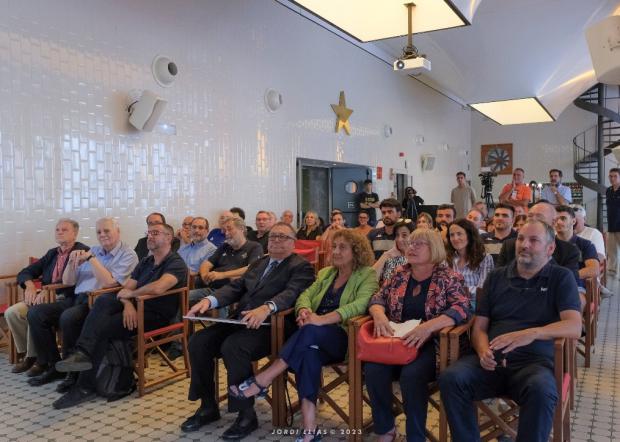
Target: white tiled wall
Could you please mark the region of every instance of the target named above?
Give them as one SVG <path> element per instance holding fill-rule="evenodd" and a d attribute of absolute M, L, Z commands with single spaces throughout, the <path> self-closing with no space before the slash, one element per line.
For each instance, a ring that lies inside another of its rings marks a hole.
<path fill-rule="evenodd" d="M 468 168 L 470 144 L 470 112 L 413 80 L 393 73 L 389 66 L 271 0 L 170 1 L 154 0 L 54 0 L 0 0 L 0 274 L 19 269 L 28 255 L 40 255 L 53 244 L 52 227 L 58 217 L 70 216 L 82 223 L 81 240 L 92 245 L 95 218 L 105 215 L 118 216 L 126 241 L 133 245 L 144 230 L 144 216 L 152 210 L 163 211 L 176 226 L 186 213 L 205 214 L 214 221 L 217 211 L 235 205 L 245 207 L 251 218 L 259 207 L 279 211 L 296 207 L 296 157 L 304 157 L 384 167 L 384 178 L 377 185 L 380 196 L 387 196 L 393 185 L 389 178 L 389 168 L 403 169 L 405 159 L 418 191 L 430 204 L 448 200 L 450 186 L 436 186 L 445 179 L 452 185 L 455 171 Z M 161 121 L 176 125 L 177 135 L 142 134 L 129 130 L 123 108 L 127 91 L 134 88 L 152 89 L 170 101 Z M 181 71 L 172 88 L 159 88 L 151 75 L 150 64 L 157 53 L 172 57 Z M 347 105 L 353 109 L 351 137 L 333 132 L 335 117 L 329 105 L 337 102 L 340 89 L 346 91 Z M 265 111 L 262 95 L 267 87 L 281 91 L 285 103 L 276 114 Z M 421 153 L 437 154 L 436 171 L 420 174 Z M 384 124 L 392 125 L 395 135 L 386 139 L 383 134 Z"/>

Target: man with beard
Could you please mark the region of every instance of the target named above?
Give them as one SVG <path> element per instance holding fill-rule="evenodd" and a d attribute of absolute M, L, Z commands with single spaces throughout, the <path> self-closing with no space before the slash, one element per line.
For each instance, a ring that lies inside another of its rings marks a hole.
<path fill-rule="evenodd" d="M 379 207 L 382 215 L 383 227 L 374 229 L 369 232 L 367 236 L 370 242 L 375 255 L 375 259 L 379 259 L 384 252 L 391 249 L 394 245 L 395 236 L 394 225 L 401 216 L 402 209 L 401 204 L 395 199 L 390 198 L 382 200 Z"/>
<path fill-rule="evenodd" d="M 515 168 L 513 174 L 513 178 L 512 182 L 505 185 L 500 192 L 499 199 L 500 203 L 507 204 L 513 207 L 522 206 L 526 212 L 532 196 L 531 188 L 524 181 L 524 170 L 521 168 Z"/>
<path fill-rule="evenodd" d="M 544 187 L 541 193 L 541 199 L 546 200 L 555 205 L 569 205 L 572 201 L 572 196 L 571 189 L 561 183 L 562 177 L 562 171 L 558 169 L 551 169 L 549 173 L 550 184 Z"/>
<path fill-rule="evenodd" d="M 486 231 L 482 228 L 484 223 L 484 217 L 482 213 L 477 208 L 472 208 L 467 214 L 466 219 L 473 223 L 478 230 L 481 235 L 486 235 Z"/>
<path fill-rule="evenodd" d="M 493 217 L 493 224 L 494 228 L 493 233 L 483 235 L 483 243 L 484 241 L 486 251 L 493 257 L 495 263 L 497 264 L 498 257 L 503 243 L 507 240 L 514 239 L 517 237 L 517 232 L 513 229 L 514 215 L 514 208 L 509 205 L 500 203 L 496 206 Z"/>
<path fill-rule="evenodd" d="M 475 401 L 507 395 L 520 406 L 517 440 L 545 441 L 549 439 L 555 407 L 560 393 L 556 389 L 554 373 L 554 338 L 578 339 L 581 332 L 580 306 L 576 283 L 570 271 L 554 264 L 551 259 L 555 246 L 553 227 L 531 218 L 521 229 L 516 240 L 517 258 L 507 266 L 498 268 L 491 272 L 486 280 L 477 308 L 471 339 L 475 353 L 462 357 L 443 372 L 439 380 L 441 399 L 446 411 L 453 440 L 457 442 L 479 440 L 480 436 Z"/>
<path fill-rule="evenodd" d="M 453 222 L 456 217 L 456 212 L 455 207 L 451 204 L 442 204 L 437 207 L 435 222 L 435 229 L 441 236 L 445 244 L 447 244 L 447 240 L 448 226 Z"/>

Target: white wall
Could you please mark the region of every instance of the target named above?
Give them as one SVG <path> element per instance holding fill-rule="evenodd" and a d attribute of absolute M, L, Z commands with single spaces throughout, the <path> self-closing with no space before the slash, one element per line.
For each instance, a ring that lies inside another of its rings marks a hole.
<path fill-rule="evenodd" d="M 480 172 L 480 145 L 494 144 L 513 143 L 513 168 L 520 167 L 525 170 L 525 181 L 548 182 L 548 171 L 552 168 L 557 168 L 563 171 L 564 182 L 573 182 L 573 138 L 579 133 L 596 124 L 596 116 L 571 104 L 558 118 L 555 122 L 523 125 L 501 126 L 492 121 L 485 118 L 476 112 L 472 112 L 472 140 L 473 152 L 471 164 L 475 175 Z M 495 179 L 493 192 L 496 203 L 502 186 L 511 181 L 511 175 L 501 175 Z M 591 206 L 595 219 L 596 214 L 595 193 L 584 188 L 584 199 L 587 206 Z M 479 180 L 474 184 L 480 193 L 480 184 Z"/>
<path fill-rule="evenodd" d="M 450 187 L 437 186 L 438 181 L 453 183 L 456 170 L 467 169 L 471 124 L 469 112 L 414 80 L 394 74 L 389 66 L 271 0 L 169 1 L 160 0 L 62 1 L 25 0 L 18 2 L 1 1 L 0 28 L 0 263 L 3 274 L 21 268 L 28 255 L 39 256 L 53 244 L 53 227 L 58 217 L 73 217 L 82 224 L 80 240 L 93 245 L 94 219 L 106 215 L 119 217 L 124 239 L 132 245 L 144 230 L 144 217 L 151 211 L 163 211 L 176 226 L 186 213 L 207 215 L 213 222 L 218 211 L 236 204 L 246 209 L 251 219 L 259 207 L 279 211 L 296 207 L 295 158 L 304 157 L 384 167 L 384 178 L 376 187 L 383 198 L 392 190 L 389 168 L 403 169 L 406 159 L 416 187 L 429 204 L 447 201 Z M 139 134 L 128 130 L 123 109 L 125 93 L 132 88 L 150 88 L 170 100 L 162 121 L 177 125 L 177 135 Z M 164 90 L 153 81 L 149 66 L 156 54 L 167 54 L 179 65 L 180 75 L 173 87 Z M 352 110 L 352 136 L 333 133 L 335 118 L 329 105 L 337 102 L 340 89 L 346 91 L 347 104 Z M 265 111 L 262 95 L 267 87 L 278 89 L 284 96 L 284 105 L 275 115 Z M 421 175 L 419 154 L 432 152 L 438 156 L 436 170 Z M 382 135 L 385 123 L 392 126 L 395 134 L 388 139 Z M 425 141 L 419 145 L 414 140 L 421 134 Z"/>

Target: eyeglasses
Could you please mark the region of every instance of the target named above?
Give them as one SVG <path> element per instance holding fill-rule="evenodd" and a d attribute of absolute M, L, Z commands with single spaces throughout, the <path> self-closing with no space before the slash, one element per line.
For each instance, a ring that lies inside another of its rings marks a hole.
<path fill-rule="evenodd" d="M 280 241 L 293 240 L 296 239 L 288 235 L 280 234 L 270 234 L 267 238 L 271 241 Z"/>
<path fill-rule="evenodd" d="M 206 228 L 206 226 L 200 225 L 191 225 L 192 230 L 193 229 L 200 230 L 205 230 Z"/>
<path fill-rule="evenodd" d="M 169 232 L 164 232 L 156 230 L 146 231 L 145 234 L 146 236 L 157 237 L 161 235 L 169 235 Z"/>
<path fill-rule="evenodd" d="M 193 224 L 191 223 L 182 223 L 182 226 L 185 227 L 189 227 Z"/>
<path fill-rule="evenodd" d="M 409 247 L 414 248 L 418 248 L 429 245 L 429 243 L 428 241 L 420 240 L 417 240 L 413 241 L 409 241 L 407 245 Z"/>

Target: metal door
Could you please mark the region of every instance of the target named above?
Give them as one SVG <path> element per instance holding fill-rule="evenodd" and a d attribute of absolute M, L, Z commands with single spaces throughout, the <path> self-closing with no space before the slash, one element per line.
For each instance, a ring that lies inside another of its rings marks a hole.
<path fill-rule="evenodd" d="M 370 178 L 372 173 L 371 169 L 366 167 L 361 166 L 359 167 L 335 167 L 331 169 L 331 181 L 332 209 L 338 209 L 342 210 L 347 227 L 353 227 L 357 226 L 357 215 L 360 209 L 357 200 L 358 194 L 363 191 L 363 181 Z"/>

